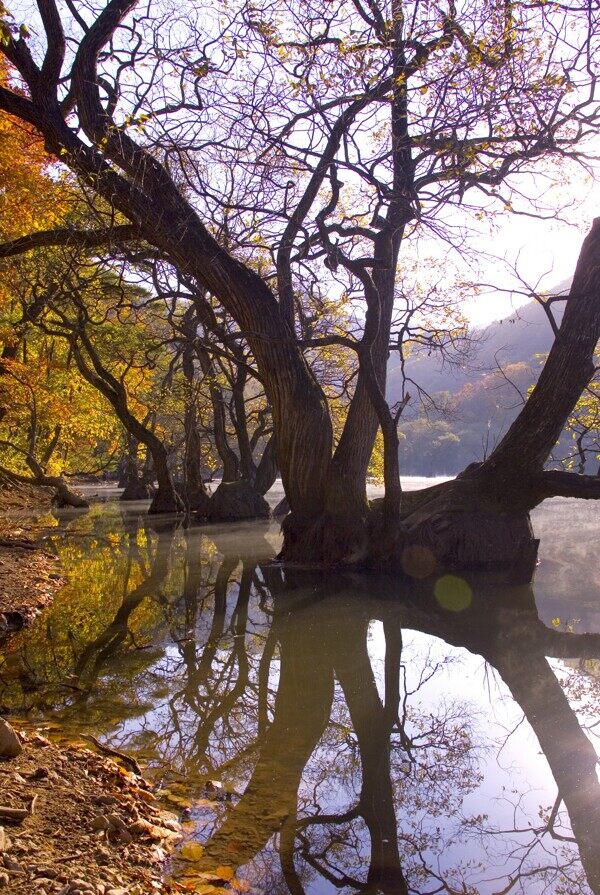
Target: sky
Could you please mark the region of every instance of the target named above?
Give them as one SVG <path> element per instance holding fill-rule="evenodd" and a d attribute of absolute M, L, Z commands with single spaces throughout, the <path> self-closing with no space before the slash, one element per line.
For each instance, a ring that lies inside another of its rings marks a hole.
<path fill-rule="evenodd" d="M 569 202 L 570 206 L 564 213 L 565 220 L 543 220 L 507 213 L 495 225 L 495 232 L 482 229 L 480 240 L 482 251 L 489 251 L 498 257 L 498 261 L 482 261 L 481 270 L 485 282 L 496 284 L 502 289 L 510 288 L 511 282 L 519 289 L 523 289 L 511 274 L 511 267 L 517 268 L 521 278 L 534 288 L 551 291 L 559 284 L 572 277 L 583 240 L 595 217 L 600 215 L 600 180 L 593 181 L 574 172 L 561 185 L 556 197 L 558 202 Z M 465 312 L 474 326 L 482 326 L 508 315 L 516 308 L 529 300 L 522 295 L 490 291 L 465 304 Z"/>

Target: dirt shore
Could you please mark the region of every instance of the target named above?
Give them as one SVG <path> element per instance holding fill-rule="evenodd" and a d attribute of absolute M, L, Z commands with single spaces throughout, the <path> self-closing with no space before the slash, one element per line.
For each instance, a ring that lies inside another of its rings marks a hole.
<path fill-rule="evenodd" d="M 159 807 L 146 781 L 103 754 L 80 745 L 51 742 L 39 732 L 19 730 L 19 723 L 14 721 L 23 749 L 15 758 L 0 758 L 0 892 L 15 895 L 160 895 L 182 888 L 163 879 L 163 867 L 168 853 L 181 837 L 176 816 Z M 10 649 L 10 637 L 47 606 L 63 582 L 57 558 L 35 543 L 43 526 L 33 520 L 50 509 L 51 491 L 13 486 L 0 488 L 0 655 Z"/>
<path fill-rule="evenodd" d="M 34 520 L 36 514 L 42 515 L 51 508 L 52 489 L 42 488 L 33 488 L 23 485 L 8 485 L 4 482 L 0 490 L 0 643 L 13 631 L 25 625 L 49 603 L 63 582 L 57 558 L 35 543 L 43 526 Z"/>
<path fill-rule="evenodd" d="M 33 548 L 8 539 L 0 541 L 0 620 L 4 618 L 4 625 L 0 624 L 0 639 L 3 632 L 8 633 L 25 625 L 33 618 L 49 603 L 63 582 L 57 559 L 39 548 Z"/>
<path fill-rule="evenodd" d="M 0 891 L 16 895 L 147 895 L 173 892 L 173 887 L 162 878 L 162 868 L 169 849 L 181 838 L 176 816 L 160 808 L 143 779 L 127 771 L 113 760 L 78 745 L 61 746 L 36 733 L 20 731 L 24 751 L 16 758 L 0 760 L 0 863 Z M 22 820 L 10 822 L 6 808 L 27 811 Z"/>

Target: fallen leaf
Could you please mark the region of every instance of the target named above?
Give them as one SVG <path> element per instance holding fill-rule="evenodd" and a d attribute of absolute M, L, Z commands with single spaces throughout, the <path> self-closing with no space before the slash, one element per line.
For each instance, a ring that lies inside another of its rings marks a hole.
<path fill-rule="evenodd" d="M 181 849 L 179 853 L 179 857 L 188 861 L 196 861 L 200 860 L 204 852 L 204 848 L 199 843 L 191 841 L 185 844 Z"/>

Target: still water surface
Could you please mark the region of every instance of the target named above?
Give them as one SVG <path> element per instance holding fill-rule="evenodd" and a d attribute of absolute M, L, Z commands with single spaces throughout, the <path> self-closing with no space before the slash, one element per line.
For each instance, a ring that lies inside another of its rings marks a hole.
<path fill-rule="evenodd" d="M 47 543 L 58 552 L 68 581 L 52 605 L 0 658 L 0 702 L 22 717 L 68 733 L 91 732 L 111 746 L 145 760 L 174 810 L 183 810 L 187 838 L 205 847 L 197 862 L 173 861 L 175 878 L 207 885 L 197 874 L 219 867 L 233 868 L 249 892 L 300 895 L 342 893 L 566 893 L 600 893 L 600 788 L 597 771 L 600 725 L 600 522 L 595 504 L 554 499 L 535 512 L 535 527 L 542 540 L 539 569 L 532 587 L 506 587 L 482 580 L 400 582 L 392 577 L 283 571 L 273 560 L 279 545 L 279 525 L 258 523 L 189 528 L 143 515 L 143 504 L 98 503 L 86 515 L 62 517 Z"/>

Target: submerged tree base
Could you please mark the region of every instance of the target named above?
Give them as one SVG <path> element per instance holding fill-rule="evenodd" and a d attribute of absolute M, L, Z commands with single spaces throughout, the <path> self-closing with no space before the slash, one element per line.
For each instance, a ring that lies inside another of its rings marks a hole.
<path fill-rule="evenodd" d="M 182 513 L 184 509 L 183 503 L 177 494 L 174 489 L 164 490 L 159 487 L 153 498 L 148 511 L 149 515 L 170 514 Z"/>
<path fill-rule="evenodd" d="M 402 516 L 391 522 L 384 518 L 382 500 L 373 501 L 360 516 L 351 517 L 326 513 L 313 520 L 301 520 L 290 514 L 283 522 L 284 543 L 280 558 L 287 563 L 309 565 L 369 568 L 405 574 L 414 578 L 423 578 L 441 570 L 500 569 L 515 583 L 531 580 L 535 566 L 539 541 L 534 537 L 528 510 L 516 501 L 513 508 L 496 499 L 492 491 L 484 489 L 473 480 L 460 478 L 421 491 L 405 493 Z"/>
<path fill-rule="evenodd" d="M 154 492 L 152 486 L 142 481 L 128 481 L 123 490 L 119 499 L 124 502 L 144 500 L 151 499 Z"/>
<path fill-rule="evenodd" d="M 220 522 L 270 518 L 271 513 L 269 505 L 261 493 L 254 488 L 251 484 L 243 480 L 232 482 L 221 482 L 215 491 L 202 514 L 209 522 Z"/>

